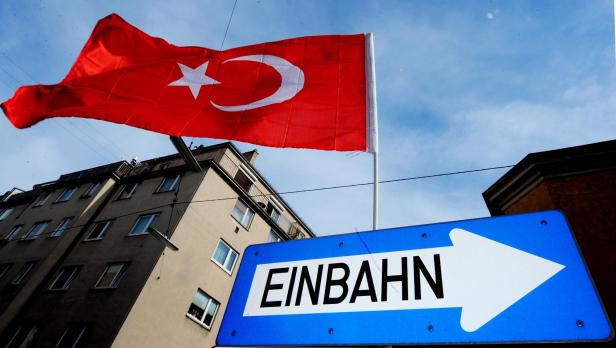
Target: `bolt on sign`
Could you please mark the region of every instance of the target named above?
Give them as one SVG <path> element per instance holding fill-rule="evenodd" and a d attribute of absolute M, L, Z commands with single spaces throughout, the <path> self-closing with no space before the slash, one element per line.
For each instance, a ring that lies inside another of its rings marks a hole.
<path fill-rule="evenodd" d="M 246 249 L 217 340 L 220 346 L 383 345 L 445 343 L 544 342 L 555 341 L 597 341 L 610 339 L 613 331 L 564 216 L 556 211 L 535 213 L 348 234 L 280 243 L 254 245 Z"/>

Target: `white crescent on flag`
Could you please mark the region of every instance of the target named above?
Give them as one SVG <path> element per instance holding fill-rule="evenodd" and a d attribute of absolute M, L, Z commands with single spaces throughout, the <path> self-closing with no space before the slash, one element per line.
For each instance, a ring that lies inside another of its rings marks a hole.
<path fill-rule="evenodd" d="M 263 107 L 269 105 L 283 102 L 292 98 L 303 88 L 304 82 L 304 75 L 302 70 L 285 59 L 271 55 L 250 55 L 229 59 L 223 62 L 223 64 L 232 61 L 250 61 L 257 62 L 268 65 L 275 69 L 281 75 L 281 84 L 277 91 L 265 98 L 243 105 L 225 106 L 219 105 L 212 101 L 210 101 L 213 106 L 223 111 L 230 112 L 235 112 L 248 110 Z"/>

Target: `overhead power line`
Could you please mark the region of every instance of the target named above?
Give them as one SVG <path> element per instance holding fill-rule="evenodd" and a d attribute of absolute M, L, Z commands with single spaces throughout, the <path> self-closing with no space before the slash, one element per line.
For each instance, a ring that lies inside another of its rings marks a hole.
<path fill-rule="evenodd" d="M 399 182 L 419 180 L 432 178 L 449 176 L 473 173 L 510 168 L 515 165 L 498 166 L 467 170 L 431 174 L 378 181 L 383 184 Z M 116 219 L 139 214 L 166 207 L 172 207 L 182 204 L 214 202 L 239 199 L 235 196 L 233 197 L 226 197 L 198 200 L 174 202 L 156 206 L 111 217 L 106 217 L 106 220 Z M 373 185 L 373 182 L 360 183 L 313 188 L 270 193 L 268 194 L 254 195 L 248 196 L 252 198 L 303 193 L 349 188 Z M 87 226 L 83 225 L 77 225 L 66 228 L 63 231 Z M 53 231 L 41 234 L 38 236 L 51 235 Z M 19 239 L 10 241 L 18 241 Z"/>
<path fill-rule="evenodd" d="M 235 12 L 238 0 L 235 0 L 227 22 L 223 37 L 223 38 L 219 47 L 219 51 L 221 51 L 224 47 L 225 42 L 228 34 L 234 13 Z M 193 143 L 195 139 L 195 137 L 191 137 L 191 139 L 190 143 L 188 147 L 191 148 Z"/>
<path fill-rule="evenodd" d="M 224 34 L 219 50 L 222 50 L 224 46 L 230 26 L 236 7 L 238 0 L 235 0 L 228 20 Z"/>

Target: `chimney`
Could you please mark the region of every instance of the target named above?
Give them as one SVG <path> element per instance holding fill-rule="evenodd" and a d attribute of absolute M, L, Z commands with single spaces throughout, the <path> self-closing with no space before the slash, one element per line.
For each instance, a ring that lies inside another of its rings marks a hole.
<path fill-rule="evenodd" d="M 244 158 L 253 166 L 259 154 L 257 150 L 256 149 L 243 153 Z"/>

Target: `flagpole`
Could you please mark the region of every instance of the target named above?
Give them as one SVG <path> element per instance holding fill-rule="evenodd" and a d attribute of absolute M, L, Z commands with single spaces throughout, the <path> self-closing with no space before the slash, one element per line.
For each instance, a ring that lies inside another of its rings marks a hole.
<path fill-rule="evenodd" d="M 365 48 L 366 64 L 367 96 L 366 101 L 367 113 L 367 151 L 373 153 L 373 178 L 374 182 L 373 187 L 373 229 L 376 230 L 379 226 L 379 183 L 378 156 L 378 118 L 376 94 L 376 78 L 375 67 L 373 34 L 369 33 L 365 35 L 366 44 Z"/>
<path fill-rule="evenodd" d="M 374 180 L 373 203 L 373 228 L 374 230 L 378 229 L 378 218 L 379 186 L 378 163 L 378 152 L 373 153 L 373 161 L 374 169 L 373 167 L 374 173 L 373 172 Z"/>

